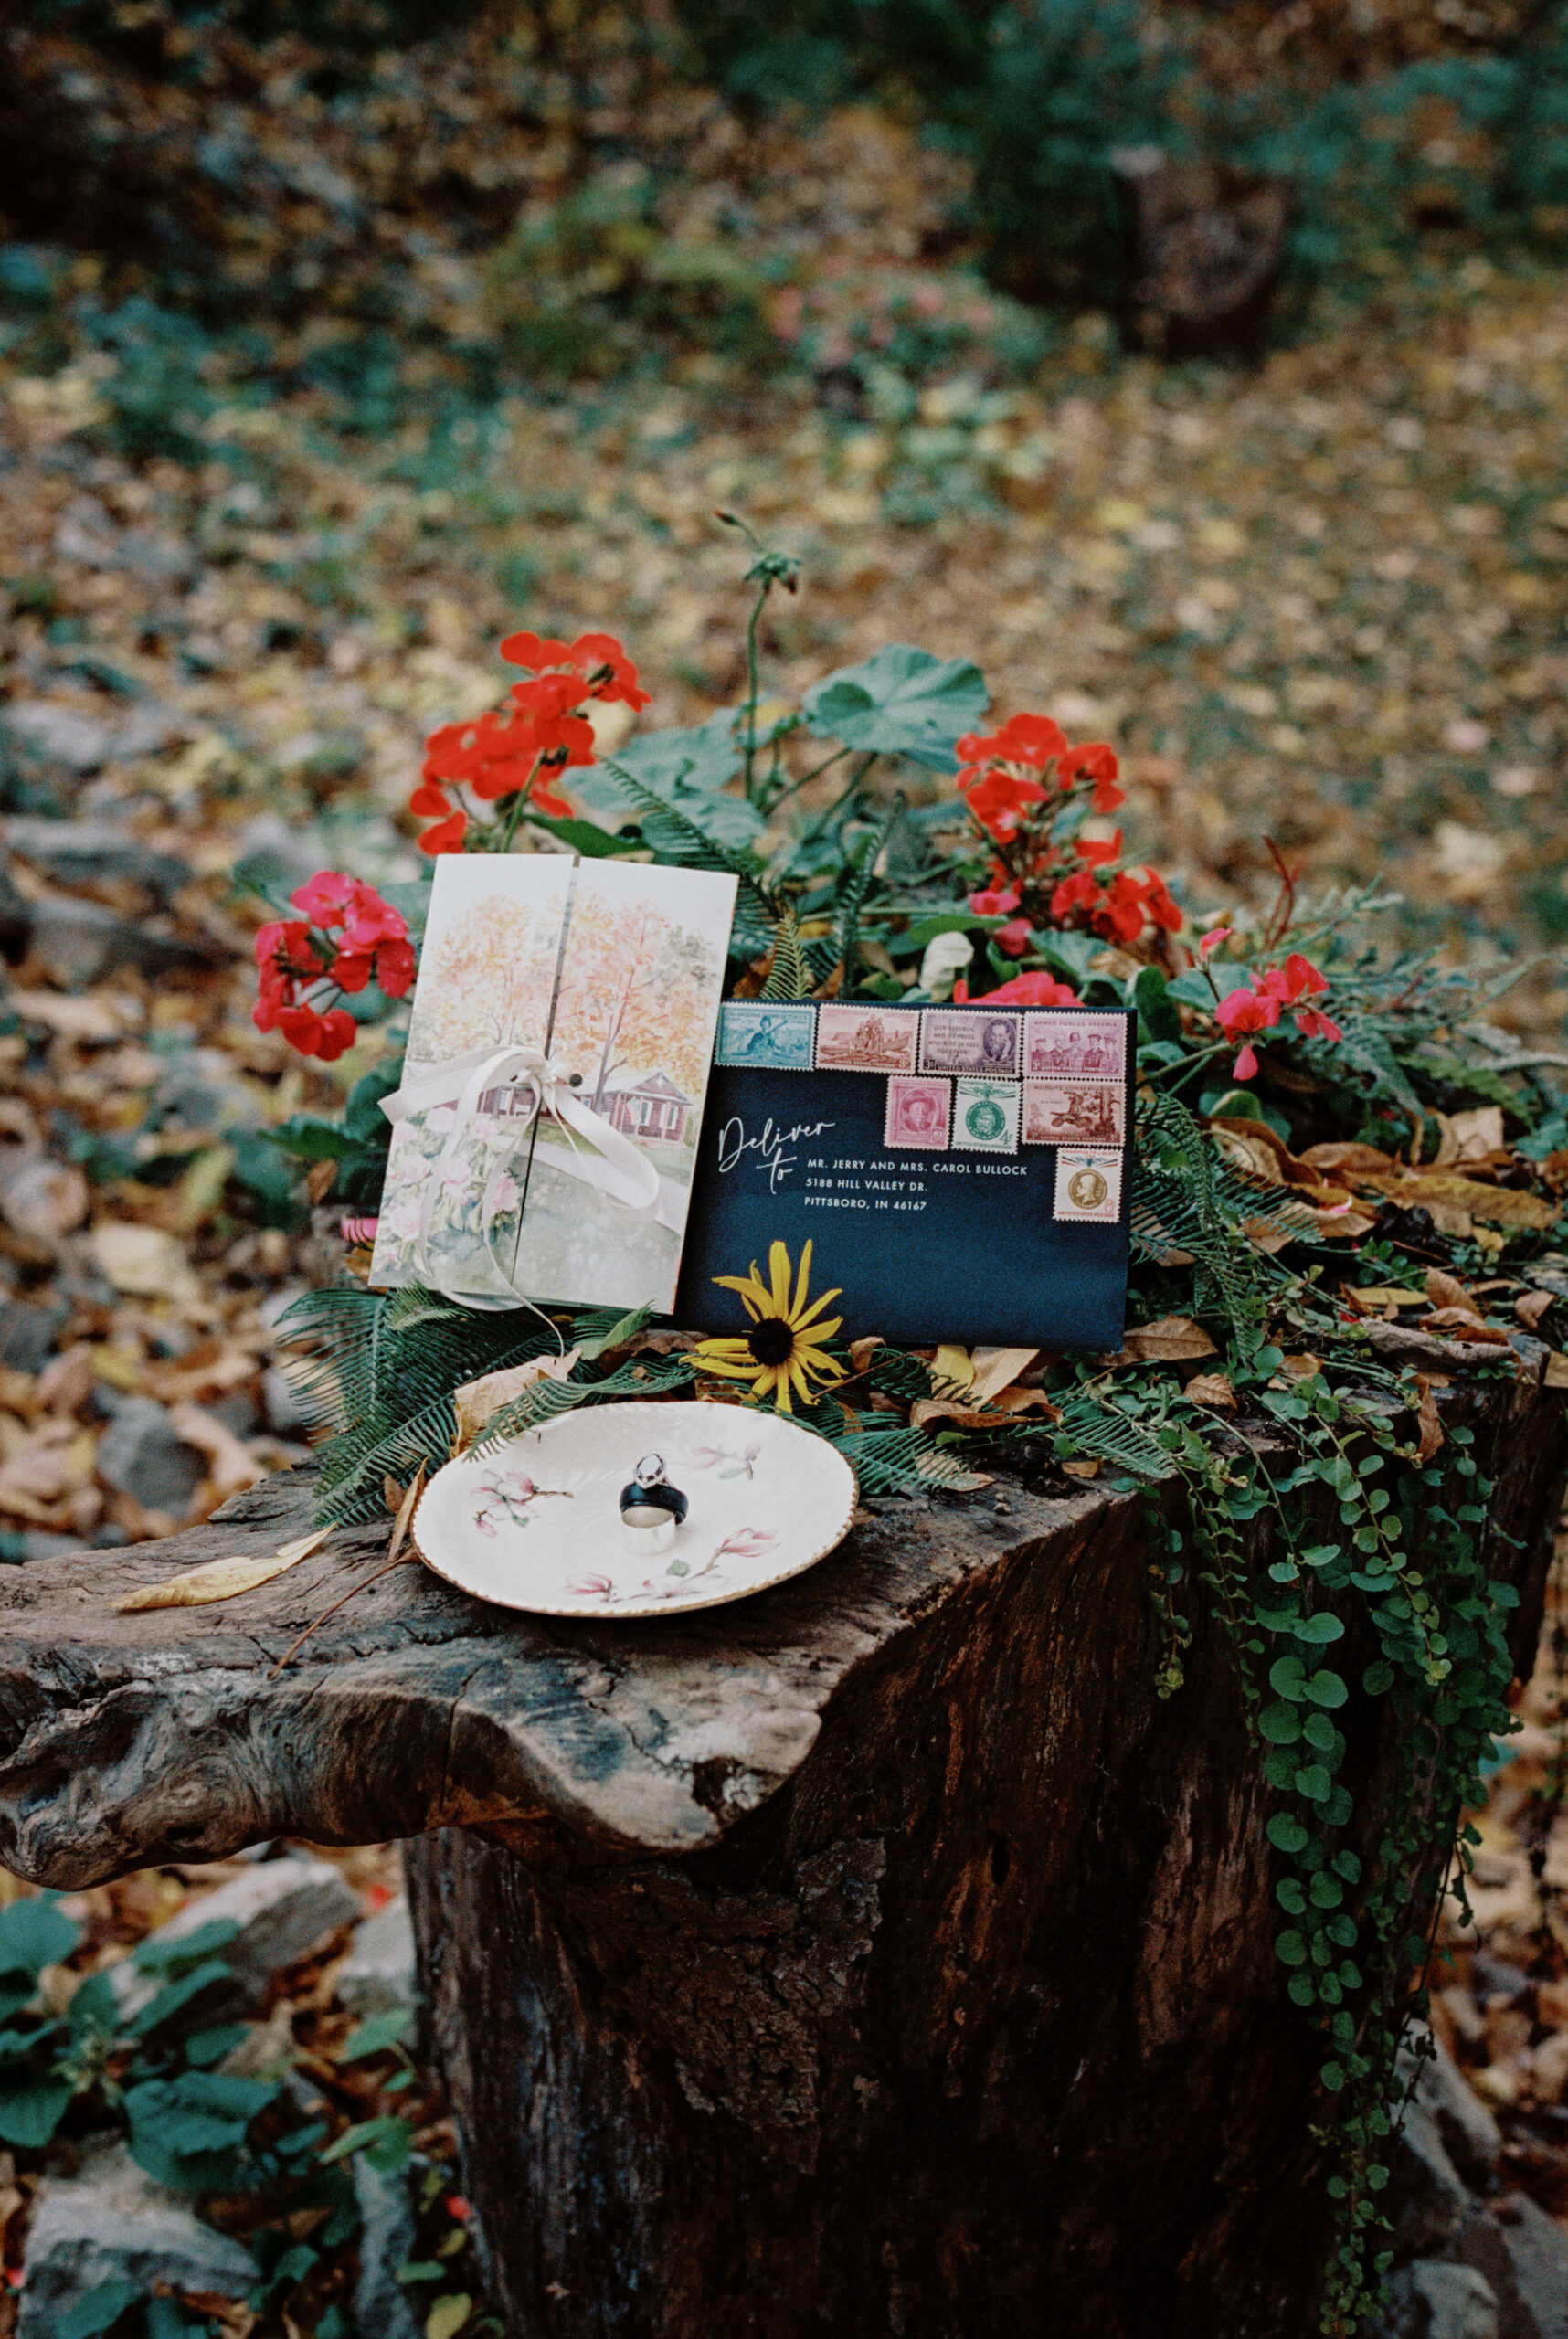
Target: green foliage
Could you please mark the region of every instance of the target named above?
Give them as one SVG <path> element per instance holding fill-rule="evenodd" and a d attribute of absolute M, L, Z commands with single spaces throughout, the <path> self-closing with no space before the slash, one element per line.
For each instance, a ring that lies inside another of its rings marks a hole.
<path fill-rule="evenodd" d="M 392 1132 L 391 1125 L 380 1109 L 380 1100 L 394 1091 L 401 1080 L 401 1059 L 391 1058 L 363 1076 L 351 1090 L 342 1121 L 329 1122 L 315 1117 L 294 1116 L 264 1134 L 266 1142 L 294 1160 L 310 1163 L 331 1159 L 339 1165 L 333 1192 L 347 1208 L 374 1208 L 382 1191 Z"/>
<path fill-rule="evenodd" d="M 167 2077 L 147 2079 L 125 2090 L 124 2101 L 132 2155 L 151 2177 L 174 2190 L 193 2193 L 249 2190 L 260 2182 L 264 2171 L 248 2142 L 252 2123 L 279 2099 L 280 2088 L 273 2082 L 210 2071 L 185 2070 Z"/>
<path fill-rule="evenodd" d="M 834 737 L 854 751 L 901 756 L 928 769 L 950 772 L 957 739 L 978 725 L 989 705 L 989 693 L 980 669 L 968 660 L 943 660 L 905 644 L 889 644 L 861 663 L 829 675 L 808 693 L 801 707 L 806 726 L 815 737 Z"/>
<path fill-rule="evenodd" d="M 116 2280 L 95 2285 L 63 2316 L 57 2328 L 56 2339 L 101 2339 L 101 2334 L 111 2334 L 126 2312 L 140 2300 L 142 2293 L 132 2284 Z"/>

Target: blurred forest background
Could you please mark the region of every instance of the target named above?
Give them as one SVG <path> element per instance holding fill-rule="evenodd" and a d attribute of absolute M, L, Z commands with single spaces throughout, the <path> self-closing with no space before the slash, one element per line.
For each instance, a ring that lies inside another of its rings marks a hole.
<path fill-rule="evenodd" d="M 0 1561 L 102 1548 L 167 1533 L 307 1448 L 270 1348 L 279 1310 L 343 1257 L 327 1162 L 304 1194 L 266 1131 L 306 1105 L 335 1108 L 386 1042 L 374 1028 L 335 1065 L 308 1065 L 252 1025 L 254 882 L 281 894 L 325 864 L 386 882 L 418 873 L 407 801 L 429 728 L 501 701 L 503 630 L 616 631 L 654 693 L 652 724 L 694 722 L 742 694 L 747 590 L 722 505 L 802 562 L 801 591 L 768 611 L 772 672 L 793 689 L 895 639 L 980 661 L 1001 714 L 1039 707 L 1124 756 L 1128 833 L 1196 911 L 1273 896 L 1280 855 L 1307 885 L 1385 875 L 1404 937 L 1529 964 L 1491 1013 L 1560 1064 L 1567 999 L 1568 6 L 1522 0 L 0 0 Z M 1498 2166 L 1547 2214 L 1568 2217 L 1568 1783 L 1550 1651 L 1488 1815 L 1474 1889 L 1484 1940 L 1447 1932 L 1434 2019 L 1505 2126 Z M 279 2069 L 305 2055 L 336 2122 L 399 2123 L 390 2050 L 334 2076 L 349 1996 L 318 1954 L 268 1985 Z M 482 2328 L 439 2103 L 420 2098 L 423 2227 L 409 2292 L 429 2334 Z M 77 1897 L 74 1979 L 112 1963 L 230 1871 L 173 1868 Z M 324 2243 L 225 2332 L 343 2334 L 351 2258 Z M 10 2332 L 40 2156 L 0 2154 L 0 2334 Z M 365 1907 L 397 1890 L 386 1851 L 343 1856 Z"/>

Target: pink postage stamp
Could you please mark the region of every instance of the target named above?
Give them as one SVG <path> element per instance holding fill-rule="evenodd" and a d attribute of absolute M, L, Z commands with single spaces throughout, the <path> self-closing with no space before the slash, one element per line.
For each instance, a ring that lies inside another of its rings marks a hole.
<path fill-rule="evenodd" d="M 1048 1082 L 1028 1081 L 1024 1083 L 1024 1142 L 1032 1144 L 1121 1145 L 1125 1136 L 1125 1091 L 1121 1081 L 1065 1078 Z"/>
<path fill-rule="evenodd" d="M 918 1011 L 831 1002 L 818 1008 L 815 1062 L 819 1069 L 838 1069 L 893 1074 L 915 1073 L 919 1029 Z"/>
<path fill-rule="evenodd" d="M 1023 1077 L 1028 1078 L 1092 1078 L 1120 1080 L 1125 1074 L 1127 1018 L 1119 1015 L 1085 1015 L 1070 1011 L 1033 1011 L 1025 1018 Z"/>
<path fill-rule="evenodd" d="M 887 1148 L 923 1148 L 930 1149 L 948 1149 L 952 1085 L 948 1079 L 894 1077 L 888 1080 L 884 1142 Z"/>

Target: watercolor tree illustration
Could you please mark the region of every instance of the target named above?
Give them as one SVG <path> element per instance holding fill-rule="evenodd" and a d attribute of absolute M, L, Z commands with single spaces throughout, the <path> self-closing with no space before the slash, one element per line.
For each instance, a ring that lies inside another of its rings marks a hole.
<path fill-rule="evenodd" d="M 485 896 L 453 922 L 438 942 L 422 974 L 408 1049 L 410 1060 L 431 1064 L 486 1045 L 501 1046 L 518 1041 L 544 1044 L 556 964 L 558 928 L 554 916 L 543 916 L 528 905 L 498 894 Z"/>
<path fill-rule="evenodd" d="M 663 1073 L 689 1099 L 700 1096 L 705 1083 L 711 1043 L 710 987 L 716 970 L 715 951 L 708 938 L 672 920 L 652 900 L 638 904 L 630 913 L 583 887 L 574 906 L 571 934 L 556 1010 L 552 1053 L 583 1073 L 583 1095 L 595 1111 L 603 1111 L 607 1092 L 618 1074 Z"/>

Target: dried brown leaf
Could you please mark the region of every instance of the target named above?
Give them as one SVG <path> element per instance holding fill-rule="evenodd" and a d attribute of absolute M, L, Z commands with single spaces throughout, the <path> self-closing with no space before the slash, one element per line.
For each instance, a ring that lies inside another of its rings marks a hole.
<path fill-rule="evenodd" d="M 1568 1355 L 1554 1350 L 1549 1354 L 1542 1379 L 1542 1385 L 1547 1387 L 1568 1389 Z"/>
<path fill-rule="evenodd" d="M 514 1401 L 540 1380 L 567 1381 L 581 1354 L 574 1348 L 562 1355 L 536 1358 L 516 1367 L 485 1376 L 458 1388 L 453 1393 L 456 1424 L 451 1448 L 453 1457 L 462 1453 L 474 1442 L 492 1415 Z"/>
<path fill-rule="evenodd" d="M 1426 1297 L 1435 1309 L 1461 1309 L 1479 1319 L 1481 1313 L 1463 1284 L 1451 1275 L 1436 1267 L 1427 1269 L 1425 1280 Z"/>
<path fill-rule="evenodd" d="M 1515 1314 L 1521 1326 L 1533 1333 L 1555 1302 L 1556 1295 L 1549 1291 L 1538 1290 L 1520 1295 L 1514 1302 Z"/>
<path fill-rule="evenodd" d="M 1211 1338 L 1194 1319 L 1174 1315 L 1127 1330 L 1121 1357 L 1123 1361 L 1159 1362 L 1196 1360 L 1218 1353 Z"/>
<path fill-rule="evenodd" d="M 1222 1374 L 1200 1374 L 1193 1377 L 1187 1382 L 1185 1395 L 1194 1404 L 1220 1410 L 1234 1410 L 1237 1402 L 1228 1378 Z"/>
<path fill-rule="evenodd" d="M 206 1604 L 229 1599 L 275 1578 L 311 1555 L 327 1540 L 331 1528 L 317 1529 L 262 1557 L 239 1555 L 222 1557 L 124 1596 L 113 1603 L 117 1614 Z"/>
<path fill-rule="evenodd" d="M 1419 1461 L 1424 1465 L 1432 1459 L 1444 1442 L 1444 1431 L 1433 1392 L 1434 1383 L 1430 1376 L 1418 1373 L 1415 1380 L 1420 1397 L 1417 1416 Z"/>

